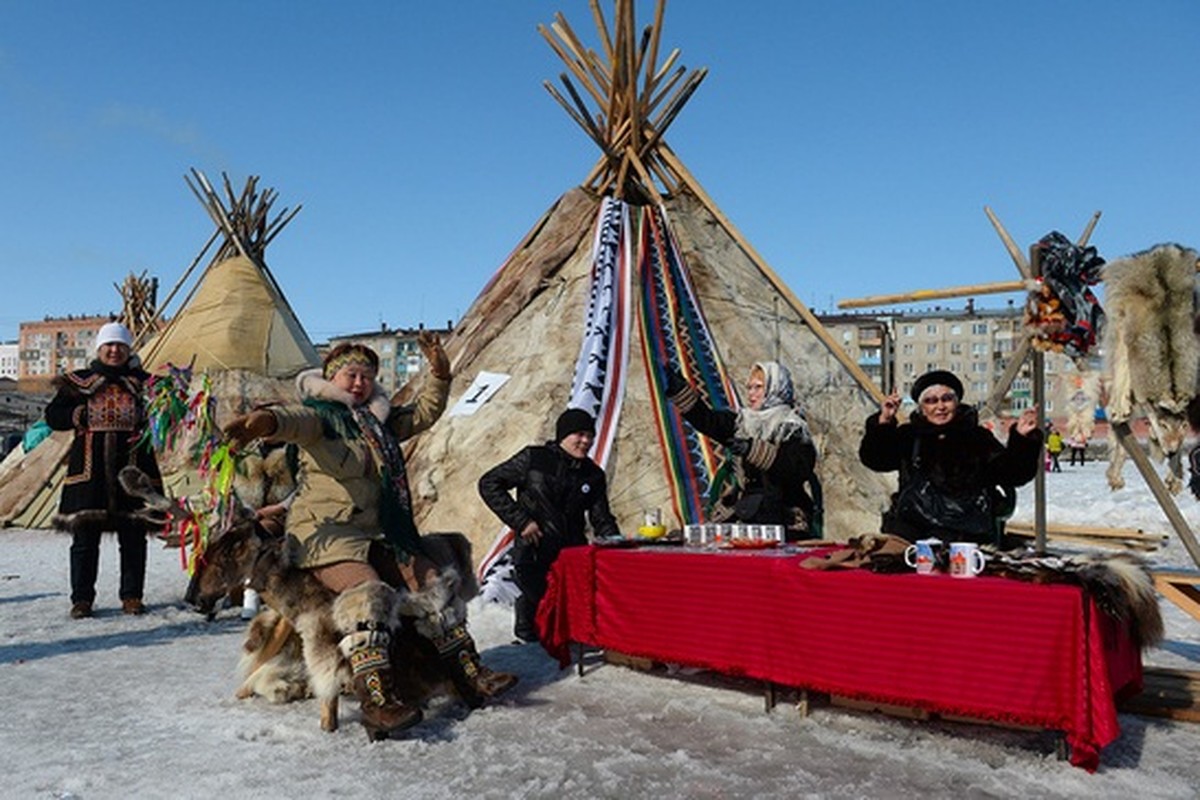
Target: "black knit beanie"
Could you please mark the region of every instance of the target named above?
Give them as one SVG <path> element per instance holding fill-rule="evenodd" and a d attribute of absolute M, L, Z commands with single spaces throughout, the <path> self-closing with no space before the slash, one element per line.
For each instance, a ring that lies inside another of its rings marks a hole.
<path fill-rule="evenodd" d="M 562 413 L 558 418 L 556 424 L 556 442 L 560 442 L 571 434 L 579 432 L 587 432 L 595 435 L 595 419 L 583 409 L 571 408 Z"/>

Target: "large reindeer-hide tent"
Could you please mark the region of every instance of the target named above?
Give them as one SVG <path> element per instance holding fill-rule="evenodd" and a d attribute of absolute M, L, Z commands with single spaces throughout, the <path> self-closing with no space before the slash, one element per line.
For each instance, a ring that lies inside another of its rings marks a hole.
<path fill-rule="evenodd" d="M 826 535 L 840 538 L 877 529 L 888 482 L 860 465 L 856 452 L 864 421 L 882 394 L 729 222 L 665 143 L 663 133 L 703 78 L 706 71 L 671 70 L 678 51 L 657 62 L 663 3 L 640 40 L 635 33 L 632 0 L 618 0 L 612 30 L 594 5 L 603 54 L 585 49 L 561 15 L 542 33 L 571 71 L 562 77 L 571 101 L 547 83 L 547 88 L 604 153 L 583 184 L 565 193 L 540 219 L 482 291 L 446 343 L 454 370 L 450 411 L 414 443 L 409 459 L 418 499 L 418 521 L 423 531 L 464 530 L 473 541 L 477 558 L 494 556 L 500 524 L 479 499 L 476 486 L 480 474 L 526 445 L 552 439 L 553 419 L 569 405 L 597 412 L 599 423 L 593 457 L 607 469 L 612 507 L 623 529 L 632 531 L 646 509 L 659 509 L 670 526 L 701 520 L 703 499 L 724 452 L 690 431 L 663 397 L 666 369 L 681 368 L 715 407 L 737 407 L 737 389 L 756 360 L 778 360 L 790 369 L 822 455 L 817 469 L 824 486 Z"/>
<path fill-rule="evenodd" d="M 297 213 L 300 207 L 270 217 L 276 195 L 273 190 L 258 191 L 257 178 L 251 177 L 239 195 L 225 178 L 223 199 L 200 172 L 194 170 L 188 183 L 216 225 L 216 230 L 161 308 L 165 309 L 215 243 L 216 250 L 169 323 L 151 337 L 156 328 L 152 323 L 137 332 L 135 347 L 147 371 L 158 373 L 169 364 L 179 367 L 191 366 L 194 374 L 206 376 L 217 404 L 217 419 L 227 419 L 259 402 L 291 400 L 295 395 L 291 379 L 300 370 L 320 363 L 316 351 L 264 260 L 265 247 Z M 71 438 L 69 432 L 56 432 L 23 459 L 18 468 L 7 471 L 0 481 L 0 525 L 36 528 L 48 526 L 57 506 L 63 471 L 61 465 Z M 190 461 L 186 436 L 175 449 L 159 459 L 169 491 L 178 495 L 193 493 L 200 485 Z"/>

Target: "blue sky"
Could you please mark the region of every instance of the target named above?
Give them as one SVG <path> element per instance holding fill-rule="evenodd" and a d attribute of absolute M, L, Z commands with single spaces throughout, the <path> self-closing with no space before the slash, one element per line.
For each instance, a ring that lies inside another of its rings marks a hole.
<path fill-rule="evenodd" d="M 456 2 L 166 2 L 7 0 L 0 4 L 0 231 L 0 341 L 14 340 L 21 320 L 116 310 L 120 303 L 113 284 L 146 269 L 168 290 L 211 234 L 210 222 L 182 179 L 191 166 L 240 185 L 250 173 L 280 193 L 275 209 L 302 204 L 304 208 L 268 250 L 268 261 L 313 340 L 378 326 L 438 325 L 459 317 L 522 235 L 562 192 L 584 179 L 598 153 L 542 87 L 562 66 L 535 30 L 561 10 L 587 44 L 598 44 L 586 0 L 460 0 Z M 1092 240 L 1108 260 L 1167 240 L 1200 247 L 1198 4 L 1188 0 L 1139 2 L 848 2 L 672 0 L 667 8 L 663 45 L 682 49 L 682 63 L 711 73 L 667 134 L 668 141 L 715 200 L 803 301 L 822 312 L 842 298 L 1015 278 L 1015 269 L 982 210 L 990 205 L 1023 248 L 1054 228 L 1076 237 L 1095 210 L 1104 212 Z M 654 4 L 641 2 L 638 20 L 650 22 Z"/>

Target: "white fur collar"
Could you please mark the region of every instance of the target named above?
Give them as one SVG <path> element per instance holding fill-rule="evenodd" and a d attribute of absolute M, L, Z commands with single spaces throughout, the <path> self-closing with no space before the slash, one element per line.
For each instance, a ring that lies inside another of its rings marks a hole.
<path fill-rule="evenodd" d="M 324 378 L 320 367 L 299 372 L 296 378 L 297 390 L 302 399 L 312 398 L 341 403 L 349 408 L 353 408 L 353 395 Z M 382 422 L 386 421 L 390 411 L 390 403 L 382 388 L 376 383 L 373 393 L 366 403 L 372 414 Z"/>

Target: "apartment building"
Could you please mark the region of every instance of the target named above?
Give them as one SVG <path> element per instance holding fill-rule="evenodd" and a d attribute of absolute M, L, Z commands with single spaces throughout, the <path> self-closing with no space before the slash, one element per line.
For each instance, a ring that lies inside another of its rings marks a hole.
<path fill-rule="evenodd" d="M 18 342 L 6 342 L 0 344 L 0 379 L 6 378 L 11 380 L 15 383 L 19 377 L 19 354 L 20 350 Z"/>
<path fill-rule="evenodd" d="M 43 392 L 51 390 L 51 381 L 55 375 L 87 367 L 94 356 L 93 345 L 97 330 L 113 318 L 106 316 L 85 316 L 49 317 L 37 322 L 22 322 L 19 327 L 17 381 L 22 392 Z"/>

